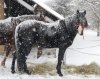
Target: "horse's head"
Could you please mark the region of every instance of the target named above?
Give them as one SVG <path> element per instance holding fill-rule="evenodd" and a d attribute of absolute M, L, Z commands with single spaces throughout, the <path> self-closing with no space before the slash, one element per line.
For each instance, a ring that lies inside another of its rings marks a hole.
<path fill-rule="evenodd" d="M 76 17 L 76 27 L 78 31 L 79 34 L 82 35 L 83 35 L 84 28 L 88 26 L 87 21 L 85 16 L 86 14 L 86 10 L 83 12 L 79 12 L 79 10 L 77 10 Z"/>
<path fill-rule="evenodd" d="M 45 15 L 41 13 L 36 15 L 36 20 L 43 21 L 45 22 Z"/>

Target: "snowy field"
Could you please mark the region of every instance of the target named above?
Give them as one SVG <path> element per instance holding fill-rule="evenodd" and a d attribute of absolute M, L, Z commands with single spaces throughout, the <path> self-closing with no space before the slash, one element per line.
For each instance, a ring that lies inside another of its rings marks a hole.
<path fill-rule="evenodd" d="M 67 64 L 70 65 L 77 65 L 90 64 L 92 62 L 96 62 L 100 67 L 100 60 L 99 62 L 100 58 L 100 37 L 98 37 L 96 36 L 96 32 L 89 30 L 85 30 L 84 36 L 84 40 L 82 36 L 77 35 L 77 36 L 74 41 L 72 46 L 67 50 L 66 49 L 65 60 L 67 66 Z M 11 63 L 12 59 L 10 58 L 8 58 L 6 63 L 6 67 L 5 68 L 1 66 L 0 67 L 0 79 L 16 79 L 14 78 L 19 79 L 100 79 L 100 76 L 94 75 L 81 75 L 75 74 L 71 75 L 67 74 L 69 75 L 64 75 L 63 77 L 59 77 L 57 74 L 53 76 L 47 75 L 49 74 L 45 75 L 38 75 L 40 74 L 34 75 L 33 74 L 31 75 L 23 74 L 21 75 L 17 73 L 16 74 L 12 74 L 10 69 L 11 65 Z M 43 63 L 47 62 L 54 63 L 56 64 L 57 62 L 57 58 L 44 56 L 43 55 L 38 59 L 36 59 L 36 55 L 32 53 L 35 50 L 32 50 L 29 56 L 28 55 L 28 59 L 27 62 L 36 63 Z M 3 58 L 3 56 L 0 56 L 0 63 Z"/>
<path fill-rule="evenodd" d="M 82 36 L 78 35 L 77 36 L 74 41 L 71 47 L 67 50 L 66 51 L 66 63 L 68 64 L 79 65 L 86 64 L 90 64 L 92 62 L 96 62 L 100 67 L 100 60 L 99 62 L 100 58 L 100 37 L 97 37 L 97 33 L 91 30 L 85 30 L 84 33 L 84 40 Z"/>

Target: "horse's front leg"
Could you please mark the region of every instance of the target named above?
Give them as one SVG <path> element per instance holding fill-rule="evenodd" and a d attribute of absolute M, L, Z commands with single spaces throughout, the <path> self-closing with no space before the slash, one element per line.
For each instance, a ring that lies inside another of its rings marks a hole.
<path fill-rule="evenodd" d="M 61 66 L 64 56 L 64 54 L 66 50 L 72 43 L 71 41 L 67 41 L 67 43 L 63 43 L 61 46 L 60 44 L 58 56 L 58 61 L 56 69 L 57 69 L 57 74 L 58 72 L 59 76 L 63 76 L 62 72 L 61 71 Z"/>
<path fill-rule="evenodd" d="M 63 76 L 62 72 L 61 71 L 61 66 L 63 59 L 66 48 L 64 47 L 60 47 L 59 50 L 58 57 L 58 61 L 56 69 L 57 69 L 57 74 L 58 72 L 59 76 Z"/>
<path fill-rule="evenodd" d="M 7 44 L 6 46 L 5 44 L 5 55 L 1 63 L 2 66 L 5 66 L 5 63 L 8 56 L 11 50 L 11 46 Z"/>
<path fill-rule="evenodd" d="M 17 57 L 16 52 L 15 50 L 13 53 L 13 57 L 12 61 L 11 70 L 12 73 L 15 73 L 15 62 Z"/>

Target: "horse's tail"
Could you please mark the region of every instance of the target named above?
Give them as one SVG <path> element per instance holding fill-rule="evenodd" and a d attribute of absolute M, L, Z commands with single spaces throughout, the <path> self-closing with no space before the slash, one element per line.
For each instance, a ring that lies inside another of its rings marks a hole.
<path fill-rule="evenodd" d="M 16 52 L 18 48 L 18 46 L 20 43 L 20 38 L 18 37 L 20 37 L 19 33 L 20 29 L 20 26 L 18 25 L 15 30 L 15 42 Z"/>

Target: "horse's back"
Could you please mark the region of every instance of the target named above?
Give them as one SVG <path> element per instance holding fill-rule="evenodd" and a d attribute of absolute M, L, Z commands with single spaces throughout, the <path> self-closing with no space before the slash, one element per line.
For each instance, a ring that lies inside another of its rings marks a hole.
<path fill-rule="evenodd" d="M 23 31 L 23 32 L 26 31 L 27 32 L 26 30 L 29 30 L 34 32 L 42 33 L 43 34 L 43 32 L 47 33 L 50 36 L 52 33 L 56 32 L 59 27 L 58 27 L 59 25 L 58 24 L 59 24 L 59 22 L 54 22 L 54 23 L 47 23 L 42 21 L 38 21 L 38 20 L 26 20 L 26 21 L 24 21 L 21 23 L 16 27 L 16 32 L 19 29 L 19 33 L 20 31 Z M 20 28 L 20 29 L 19 28 Z"/>
<path fill-rule="evenodd" d="M 24 42 L 25 41 L 31 42 L 28 40 L 30 40 L 34 41 L 34 45 L 40 45 L 42 47 L 53 47 L 57 46 L 58 43 L 57 42 L 53 43 L 53 40 L 57 41 L 57 39 L 59 39 L 57 35 L 58 29 L 58 23 L 60 22 L 55 23 L 57 22 L 51 23 L 46 23 L 42 21 L 32 20 L 28 20 L 26 21 L 25 21 L 19 24 L 16 29 L 15 36 L 16 41 L 20 41 L 19 39 L 21 38 Z M 17 43 L 19 42 L 15 42 Z"/>

